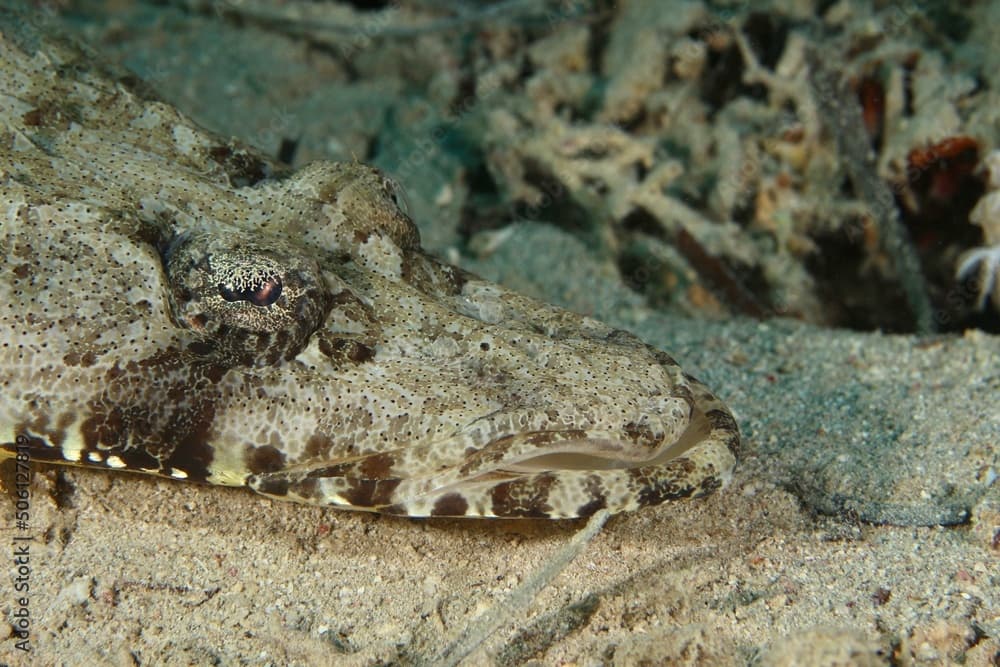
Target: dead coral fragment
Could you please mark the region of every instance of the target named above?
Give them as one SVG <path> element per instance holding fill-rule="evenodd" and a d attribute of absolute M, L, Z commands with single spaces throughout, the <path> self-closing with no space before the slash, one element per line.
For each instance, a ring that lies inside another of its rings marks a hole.
<path fill-rule="evenodd" d="M 956 272 L 957 280 L 969 279 L 978 269 L 978 282 L 979 298 L 976 306 L 983 310 L 988 299 L 995 309 L 1000 311 L 1000 150 L 994 150 L 983 160 L 988 179 L 987 186 L 989 190 L 979 201 L 970 214 L 970 221 L 980 226 L 983 231 L 984 245 L 967 252 L 960 258 Z"/>

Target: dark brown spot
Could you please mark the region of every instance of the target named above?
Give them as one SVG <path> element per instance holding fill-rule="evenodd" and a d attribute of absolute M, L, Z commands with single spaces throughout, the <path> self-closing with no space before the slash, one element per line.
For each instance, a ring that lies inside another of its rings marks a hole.
<path fill-rule="evenodd" d="M 365 333 L 364 336 L 369 337 L 373 336 L 380 331 L 378 320 L 372 307 L 364 302 L 348 289 L 344 289 L 329 298 L 330 310 L 338 310 L 337 319 L 345 318 L 355 324 L 361 325 Z M 331 337 L 337 337 L 336 332 L 320 331 Z M 362 336 L 358 334 L 353 335 L 357 338 Z"/>
<path fill-rule="evenodd" d="M 165 351 L 146 359 L 111 368 L 105 375 L 104 389 L 88 404 L 89 417 L 81 425 L 85 459 L 87 451 L 101 451 L 104 456 L 115 455 L 122 459 L 129 469 L 141 468 L 159 470 L 166 475 L 170 468 L 184 470 L 192 481 L 204 481 L 209 475 L 214 452 L 208 441 L 215 415 L 215 404 L 218 398 L 216 385 L 228 369 L 178 351 Z"/>
<path fill-rule="evenodd" d="M 554 476 L 547 474 L 539 474 L 524 478 L 498 484 L 491 490 L 492 512 L 498 517 L 546 518 L 550 515 L 552 509 L 548 502 L 550 491 L 555 480 Z"/>
<path fill-rule="evenodd" d="M 242 187 L 254 185 L 267 177 L 267 167 L 261 159 L 244 148 L 239 148 L 232 145 L 218 145 L 208 149 L 208 154 L 210 158 L 222 167 L 233 187 Z"/>
<path fill-rule="evenodd" d="M 187 475 L 186 480 L 202 482 L 206 480 L 210 473 L 209 469 L 214 459 L 214 448 L 206 442 L 198 438 L 185 438 L 178 441 L 171 454 L 162 461 L 161 468 L 161 475 L 172 469 L 183 470 Z"/>
<path fill-rule="evenodd" d="M 43 113 L 41 109 L 36 108 L 23 113 L 21 119 L 26 126 L 33 127 L 43 125 Z"/>
<path fill-rule="evenodd" d="M 328 335 L 319 335 L 319 342 L 320 351 L 336 363 L 349 362 L 353 364 L 359 364 L 372 360 L 375 355 L 374 349 L 359 341 L 347 338 L 341 338 Z"/>
<path fill-rule="evenodd" d="M 43 102 L 40 106 L 22 114 L 21 120 L 28 127 L 43 127 L 67 130 L 73 122 L 79 122 L 82 117 L 79 105 L 50 102 Z"/>
<path fill-rule="evenodd" d="M 891 590 L 880 586 L 871 596 L 874 606 L 881 606 L 887 603 L 891 596 Z"/>
<path fill-rule="evenodd" d="M 66 434 L 65 430 L 53 430 L 48 432 L 47 436 L 50 442 L 53 447 L 61 448 L 66 438 Z"/>
<path fill-rule="evenodd" d="M 32 418 L 27 421 L 18 428 L 18 432 L 22 432 L 26 431 L 35 434 L 43 434 L 48 431 L 50 420 L 49 414 L 42 411 L 36 411 Z"/>
<path fill-rule="evenodd" d="M 597 475 L 589 476 L 585 484 L 585 493 L 593 499 L 581 506 L 576 510 L 576 515 L 582 517 L 589 517 L 599 510 L 607 507 L 606 496 L 603 485 L 600 479 Z"/>
<path fill-rule="evenodd" d="M 352 476 L 357 477 L 358 463 L 343 463 L 317 468 L 310 469 L 306 474 L 308 478 L 326 478 L 347 477 Z"/>
<path fill-rule="evenodd" d="M 602 496 L 600 496 L 580 506 L 576 511 L 576 515 L 580 517 L 587 517 L 591 516 L 598 511 L 607 507 L 606 498 Z"/>
<path fill-rule="evenodd" d="M 305 450 L 306 458 L 311 460 L 328 458 L 331 451 L 334 445 L 333 439 L 322 433 L 315 433 L 308 438 L 306 443 Z"/>
<path fill-rule="evenodd" d="M 690 486 L 684 486 L 660 482 L 653 486 L 647 487 L 643 487 L 640 492 L 638 501 L 640 506 L 653 506 L 658 505 L 670 500 L 677 500 L 691 497 L 694 493 L 695 489 Z"/>
<path fill-rule="evenodd" d="M 366 457 L 360 464 L 359 469 L 362 477 L 366 479 L 379 480 L 389 478 L 395 461 L 391 454 L 383 453 Z"/>
<path fill-rule="evenodd" d="M 123 448 L 119 446 L 100 453 L 105 457 L 101 460 L 106 462 L 108 457 L 115 456 L 121 460 L 127 470 L 144 470 L 157 471 L 165 467 L 161 459 L 143 447 Z M 82 460 L 89 461 L 88 453 L 94 450 L 86 446 L 81 453 Z"/>
<path fill-rule="evenodd" d="M 270 335 L 262 334 L 262 340 L 267 341 L 261 344 L 263 348 L 269 351 L 265 357 L 269 365 L 276 365 L 280 359 L 290 360 L 295 358 L 301 349 L 301 345 L 293 344 L 292 334 L 287 330 L 280 330 L 269 333 Z"/>
<path fill-rule="evenodd" d="M 355 341 L 349 348 L 347 352 L 347 358 L 354 363 L 361 363 L 366 362 L 374 358 L 375 354 L 374 350 L 366 345 Z"/>
<path fill-rule="evenodd" d="M 285 455 L 275 447 L 271 445 L 266 445 L 261 447 L 250 447 L 246 455 L 246 463 L 247 467 L 251 473 L 255 474 L 275 472 L 280 470 L 285 467 Z"/>
<path fill-rule="evenodd" d="M 12 254 L 20 259 L 29 260 L 33 259 L 35 255 L 35 250 L 31 244 L 27 243 L 17 243 L 13 245 L 13 250 Z"/>
<path fill-rule="evenodd" d="M 75 421 L 77 417 L 72 413 L 67 412 L 61 414 L 57 420 L 55 429 L 50 436 L 55 446 L 62 446 L 66 436 L 66 432 Z"/>
<path fill-rule="evenodd" d="M 82 423 L 81 428 L 85 449 L 89 450 L 110 449 L 124 449 L 126 435 L 122 408 L 115 406 L 111 406 L 101 403 L 91 406 L 93 414 Z"/>
<path fill-rule="evenodd" d="M 72 415 L 64 413 L 57 419 L 55 425 L 49 414 L 44 412 L 37 412 L 33 418 L 19 425 L 16 430 L 17 433 L 29 433 L 40 438 L 50 447 L 61 449 L 66 437 L 66 430 L 73 422 Z"/>
<path fill-rule="evenodd" d="M 187 351 L 198 356 L 209 356 L 215 353 L 217 347 L 214 341 L 202 340 L 200 341 L 195 341 L 187 345 Z"/>
<path fill-rule="evenodd" d="M 561 442 L 571 440 L 584 440 L 588 437 L 586 431 L 579 429 L 567 429 L 555 431 L 538 431 L 529 433 L 524 436 L 524 441 L 537 447 L 542 447 L 557 442 Z M 509 441 L 514 436 L 508 436 Z M 503 452 L 508 448 L 505 446 Z"/>
<path fill-rule="evenodd" d="M 654 433 L 648 424 L 631 422 L 622 427 L 625 433 L 635 444 L 651 449 L 655 448 L 661 443 L 663 438 Z"/>
<path fill-rule="evenodd" d="M 416 263 L 412 253 L 400 253 L 400 272 L 402 280 L 406 283 L 412 285 L 425 292 L 433 290 L 434 284 L 433 280 L 426 270 L 426 264 L 422 262 Z"/>
<path fill-rule="evenodd" d="M 700 488 L 698 495 L 709 495 L 722 487 L 722 482 L 718 477 L 712 476 L 707 476 L 701 481 Z"/>
<path fill-rule="evenodd" d="M 431 513 L 432 516 L 449 516 L 456 517 L 465 515 L 468 509 L 468 503 L 464 497 L 457 493 L 450 493 L 439 498 L 435 503 Z"/>
<path fill-rule="evenodd" d="M 320 500 L 319 487 L 318 480 L 313 478 L 305 478 L 296 482 L 289 487 L 289 491 L 306 500 L 316 501 Z"/>
<path fill-rule="evenodd" d="M 688 482 L 696 466 L 688 459 L 683 457 L 669 461 L 666 465 L 651 467 L 630 469 L 628 472 L 638 490 L 638 501 L 641 506 L 657 505 L 667 501 L 691 497 L 697 489 Z"/>
<path fill-rule="evenodd" d="M 248 484 L 257 492 L 268 495 L 283 497 L 288 494 L 289 486 L 289 480 L 286 476 L 266 475 L 262 477 L 252 478 L 248 479 Z"/>
<path fill-rule="evenodd" d="M 390 504 L 393 492 L 397 486 L 401 483 L 401 479 L 392 479 L 376 480 L 364 479 L 362 480 L 349 480 L 352 487 L 343 493 L 344 498 L 353 506 L 360 507 L 378 507 Z"/>
<path fill-rule="evenodd" d="M 88 367 L 93 366 L 97 359 L 97 355 L 92 351 L 87 351 L 83 353 L 76 352 L 70 352 L 63 356 L 64 365 L 69 366 L 75 366 Z"/>
<path fill-rule="evenodd" d="M 531 433 L 525 436 L 525 442 L 536 446 L 541 447 L 550 444 L 556 440 L 559 432 L 543 431 Z"/>
<path fill-rule="evenodd" d="M 341 307 L 346 305 L 355 306 L 360 306 L 364 304 L 351 290 L 345 288 L 329 296 L 330 303 L 332 307 Z"/>

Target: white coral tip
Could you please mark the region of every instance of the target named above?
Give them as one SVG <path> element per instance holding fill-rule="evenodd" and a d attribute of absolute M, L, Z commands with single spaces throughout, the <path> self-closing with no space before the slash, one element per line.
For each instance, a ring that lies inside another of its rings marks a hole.
<path fill-rule="evenodd" d="M 978 248 L 966 254 L 960 261 L 956 271 L 956 279 L 962 280 L 969 276 L 978 267 L 979 269 L 979 298 L 976 306 L 981 310 L 985 305 L 986 301 L 995 290 L 1000 294 L 1000 244 L 988 247 Z M 1000 298 L 993 300 L 1000 302 Z"/>

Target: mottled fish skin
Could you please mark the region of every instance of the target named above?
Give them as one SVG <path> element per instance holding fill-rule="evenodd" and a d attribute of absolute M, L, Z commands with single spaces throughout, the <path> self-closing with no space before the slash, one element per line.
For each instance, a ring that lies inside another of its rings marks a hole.
<path fill-rule="evenodd" d="M 0 9 L 0 285 L 6 298 L 0 301 L 0 455 L 12 456 L 18 445 L 35 460 L 143 472 L 183 480 L 238 486 L 287 500 L 403 515 L 567 518 L 636 508 L 713 492 L 729 480 L 739 452 L 739 431 L 728 409 L 666 354 L 620 330 L 516 294 L 424 255 L 416 228 L 395 202 L 395 186 L 378 171 L 360 164 L 317 163 L 284 175 L 251 150 L 215 137 L 73 46 L 41 37 Z"/>

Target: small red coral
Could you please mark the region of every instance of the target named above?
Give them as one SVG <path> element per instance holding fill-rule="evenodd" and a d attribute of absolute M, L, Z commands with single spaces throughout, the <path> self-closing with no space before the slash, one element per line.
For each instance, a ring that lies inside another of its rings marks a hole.
<path fill-rule="evenodd" d="M 924 191 L 932 198 L 940 201 L 949 199 L 956 194 L 963 180 L 973 173 L 979 160 L 979 142 L 971 137 L 962 135 L 948 138 L 928 146 L 912 149 L 907 156 L 909 180 L 914 183 L 918 190 Z"/>
<path fill-rule="evenodd" d="M 857 93 L 862 109 L 863 122 L 870 138 L 877 141 L 881 134 L 882 130 L 885 111 L 885 90 L 880 81 L 871 77 L 865 77 L 858 86 Z"/>

